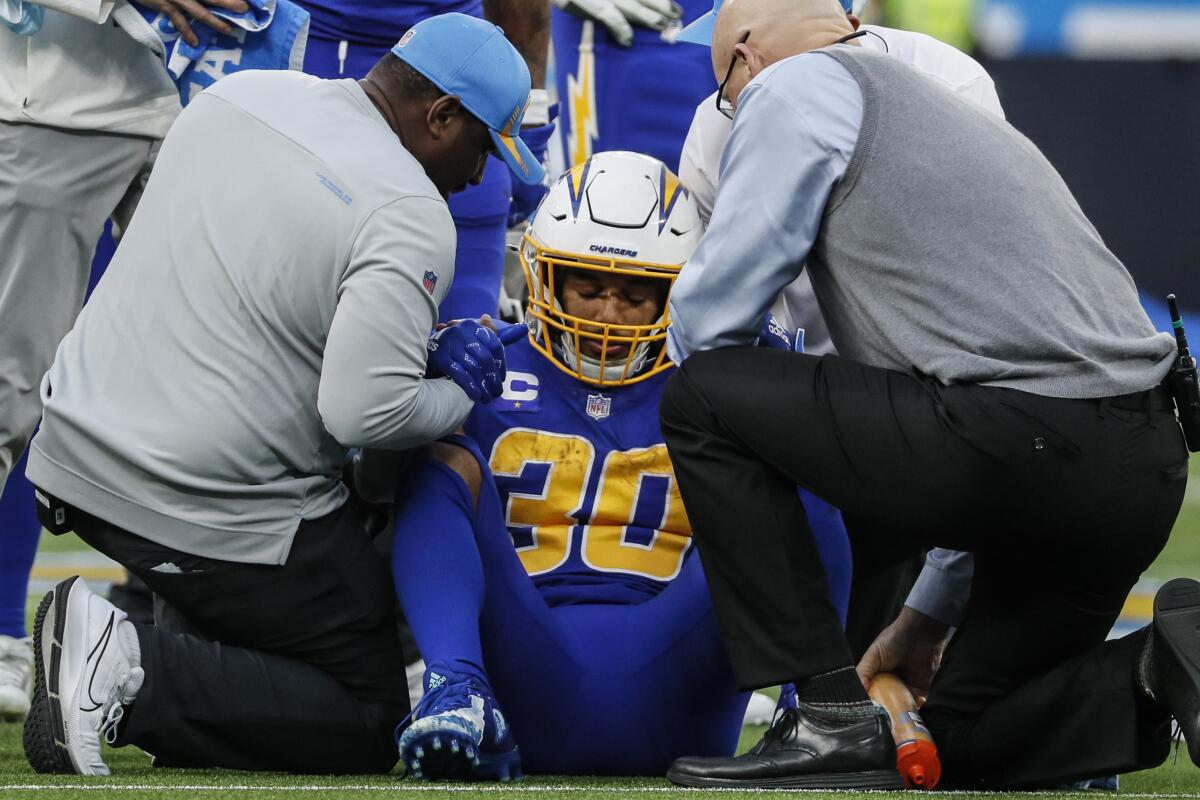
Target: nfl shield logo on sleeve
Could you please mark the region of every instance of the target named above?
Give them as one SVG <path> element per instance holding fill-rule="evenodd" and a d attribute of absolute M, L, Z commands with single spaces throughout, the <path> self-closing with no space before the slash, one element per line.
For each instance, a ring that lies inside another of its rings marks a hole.
<path fill-rule="evenodd" d="M 611 409 L 611 398 L 600 395 L 594 395 L 588 394 L 587 401 L 585 408 L 587 415 L 598 421 L 608 417 Z"/>
<path fill-rule="evenodd" d="M 424 274 L 422 283 L 427 292 L 432 295 L 437 282 L 437 276 L 432 270 L 427 270 Z"/>

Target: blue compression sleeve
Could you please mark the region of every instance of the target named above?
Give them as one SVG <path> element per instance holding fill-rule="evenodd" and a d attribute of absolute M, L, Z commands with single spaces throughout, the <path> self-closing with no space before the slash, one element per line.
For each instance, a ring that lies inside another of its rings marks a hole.
<path fill-rule="evenodd" d="M 446 465 L 429 459 L 409 472 L 398 498 L 392 557 L 393 577 L 399 601 L 426 664 L 437 663 L 454 672 L 475 676 L 486 683 L 479 626 L 484 594 L 484 575 L 474 532 L 473 500 L 463 479 Z"/>

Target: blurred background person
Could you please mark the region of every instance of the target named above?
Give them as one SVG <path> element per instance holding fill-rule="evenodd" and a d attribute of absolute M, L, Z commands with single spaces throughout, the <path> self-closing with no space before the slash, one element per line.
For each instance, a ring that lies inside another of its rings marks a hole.
<path fill-rule="evenodd" d="M 651 155 L 677 171 L 680 151 L 696 103 L 716 89 L 705 50 L 675 44 L 674 37 L 681 27 L 711 10 L 711 0 L 682 0 L 681 4 L 664 0 L 555 0 L 552 29 L 557 89 L 562 108 L 561 137 L 566 167 L 582 165 L 593 153 L 609 150 L 628 150 Z"/>

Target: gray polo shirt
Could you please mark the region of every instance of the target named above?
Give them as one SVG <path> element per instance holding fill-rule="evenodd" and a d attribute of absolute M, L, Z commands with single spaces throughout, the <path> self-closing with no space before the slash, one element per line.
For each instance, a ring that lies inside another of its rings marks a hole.
<path fill-rule="evenodd" d="M 449 379 L 424 380 L 427 339 L 453 277 L 455 231 L 445 202 L 356 82 L 322 80 L 292 72 L 248 72 L 227 78 L 189 104 L 165 140 L 147 191 L 106 275 L 59 350 L 42 386 L 45 420 L 31 447 L 28 475 L 37 486 L 109 522 L 160 544 L 206 557 L 266 564 L 284 563 L 299 522 L 337 509 L 347 498 L 338 473 L 348 447 L 406 448 L 435 439 L 462 424 L 472 404 Z"/>

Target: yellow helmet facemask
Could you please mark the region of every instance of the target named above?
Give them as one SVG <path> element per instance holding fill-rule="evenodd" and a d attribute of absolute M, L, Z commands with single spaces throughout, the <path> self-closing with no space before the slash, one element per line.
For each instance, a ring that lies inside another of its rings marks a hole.
<path fill-rule="evenodd" d="M 625 386 L 645 380 L 672 367 L 665 348 L 666 331 L 670 324 L 668 306 L 670 289 L 679 273 L 681 265 L 664 265 L 612 257 L 605 258 L 587 257 L 543 247 L 528 231 L 522 239 L 519 255 L 529 294 L 526 314 L 532 345 L 561 370 L 586 383 L 601 387 Z M 610 324 L 566 314 L 557 294 L 565 270 L 591 271 L 662 282 L 662 313 L 654 323 L 643 325 Z M 611 345 L 628 345 L 628 354 L 620 359 L 609 359 L 606 352 Z M 589 340 L 600 344 L 600 359 L 585 355 L 582 343 Z"/>
<path fill-rule="evenodd" d="M 527 229 L 518 252 L 529 293 L 526 315 L 532 345 L 558 368 L 581 381 L 598 387 L 616 387 L 643 381 L 671 367 L 664 344 L 670 323 L 668 307 L 670 289 L 703 233 L 695 203 L 666 165 L 651 157 L 623 151 L 601 152 L 563 173 L 550 188 Z M 610 324 L 567 314 L 562 304 L 563 278 L 567 271 L 584 271 L 610 276 L 626 276 L 660 287 L 661 310 L 657 320 L 645 325 Z"/>

